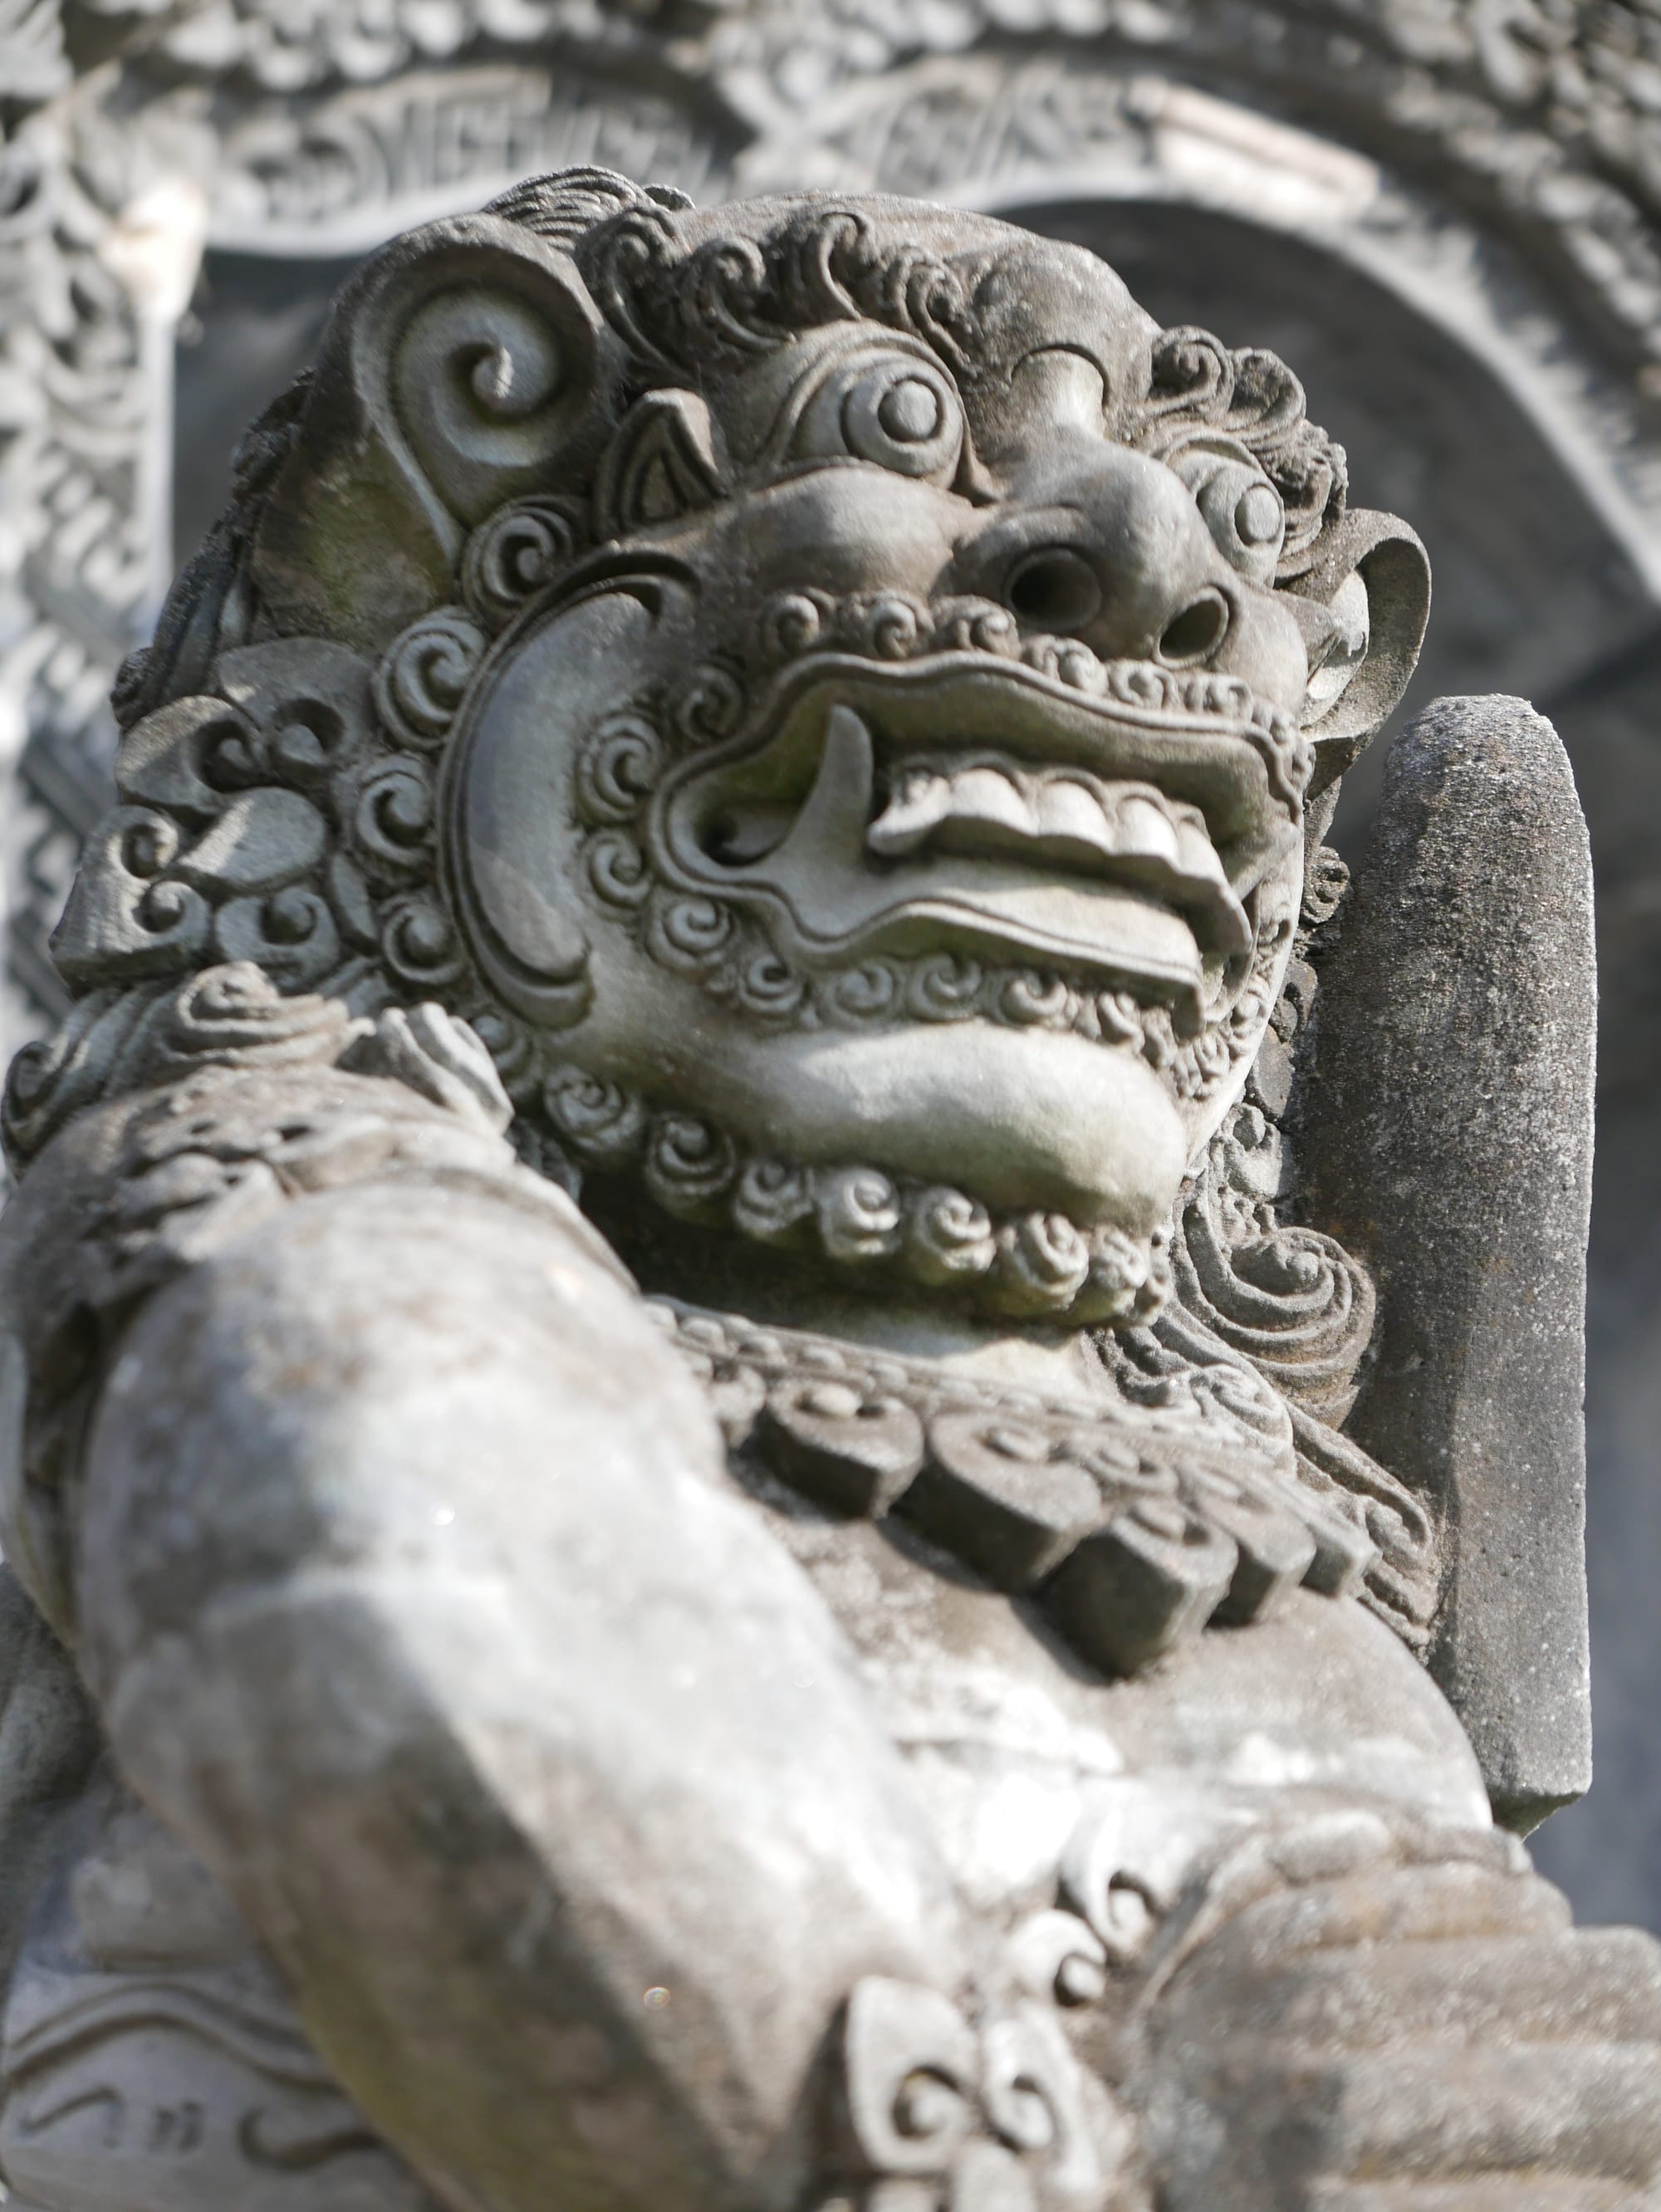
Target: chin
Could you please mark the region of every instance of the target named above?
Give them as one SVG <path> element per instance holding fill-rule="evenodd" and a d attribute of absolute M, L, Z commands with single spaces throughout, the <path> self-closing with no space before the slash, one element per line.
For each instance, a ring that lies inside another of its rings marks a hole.
<path fill-rule="evenodd" d="M 870 1163 L 894 1177 L 965 1188 L 993 1210 L 1056 1212 L 1083 1224 L 1106 1224 L 1144 1237 L 1168 1220 L 1187 1163 L 1189 1140 L 1179 1110 L 1153 1070 L 1137 1055 L 1072 1036 L 1002 1027 L 982 1020 L 901 1026 L 869 1033 L 792 1033 L 768 1038 L 700 1018 L 700 1047 L 676 1051 L 674 1094 L 732 1133 L 749 1150 L 825 1167 L 852 1159 Z M 663 1074 L 663 1057 L 639 1077 Z"/>

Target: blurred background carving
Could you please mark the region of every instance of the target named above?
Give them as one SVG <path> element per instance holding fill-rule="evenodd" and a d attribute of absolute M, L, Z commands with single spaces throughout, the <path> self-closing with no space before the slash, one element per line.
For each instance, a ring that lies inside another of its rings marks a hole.
<path fill-rule="evenodd" d="M 62 1002 L 45 951 L 82 834 L 103 809 L 115 734 L 106 694 L 122 654 L 147 636 L 166 582 L 225 500 L 240 431 L 311 356 L 334 287 L 366 250 L 419 220 L 477 205 L 523 174 L 584 161 L 682 186 L 700 199 L 799 185 L 893 191 L 985 209 L 1101 252 L 1162 323 L 1201 320 L 1234 343 L 1263 343 L 1300 365 L 1313 415 L 1344 441 L 1358 498 L 1411 518 L 1431 549 L 1437 602 L 1407 715 L 1440 692 L 1519 692 L 1554 716 L 1573 758 L 1598 871 L 1602 1055 L 1588 1384 L 1596 1779 L 1591 1797 L 1540 1832 L 1536 1856 L 1589 1919 L 1661 1922 L 1661 736 L 1651 727 L 1661 688 L 1661 0 L 0 0 L 0 750 L 8 921 L 3 1044 L 8 1057 Z M 1367 837 L 1382 744 L 1347 787 L 1335 836 L 1352 860 Z"/>

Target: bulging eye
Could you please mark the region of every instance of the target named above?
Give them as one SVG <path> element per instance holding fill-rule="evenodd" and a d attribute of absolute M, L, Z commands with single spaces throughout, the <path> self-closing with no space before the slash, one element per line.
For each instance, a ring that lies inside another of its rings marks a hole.
<path fill-rule="evenodd" d="M 854 458 L 912 477 L 946 481 L 955 473 L 964 440 L 964 413 L 955 386 L 943 371 L 918 356 L 887 353 L 840 364 L 822 379 L 801 413 L 792 446 L 795 458 Z"/>
<path fill-rule="evenodd" d="M 1272 584 L 1284 541 L 1287 518 L 1281 495 L 1255 459 L 1231 441 L 1197 441 L 1167 457 L 1169 465 L 1190 488 L 1216 546 L 1237 570 L 1259 584 Z"/>
<path fill-rule="evenodd" d="M 961 403 L 943 375 L 912 361 L 880 364 L 851 383 L 844 395 L 840 413 L 847 449 L 857 457 L 914 477 L 934 477 L 955 471 L 962 442 Z"/>

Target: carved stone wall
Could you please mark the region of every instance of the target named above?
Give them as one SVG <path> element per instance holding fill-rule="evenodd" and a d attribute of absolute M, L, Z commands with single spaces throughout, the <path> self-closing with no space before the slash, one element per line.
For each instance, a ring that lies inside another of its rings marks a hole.
<path fill-rule="evenodd" d="M 10 919 L 5 1050 L 28 1035 L 57 989 L 45 950 L 80 838 L 101 806 L 113 733 L 106 696 L 118 659 L 146 634 L 175 556 L 174 508 L 198 518 L 227 472 L 220 425 L 245 419 L 304 356 L 342 263 L 424 216 L 478 204 L 521 174 L 595 161 L 712 198 L 797 184 L 894 191 L 997 210 L 1102 248 L 1155 313 L 1279 346 L 1306 365 L 1318 413 L 1367 455 L 1375 495 L 1424 520 L 1442 595 L 1414 705 L 1441 690 L 1520 690 L 1557 714 L 1575 757 L 1603 879 L 1605 1075 L 1591 1358 L 1593 1589 L 1605 1782 L 1541 1847 L 1597 1914 L 1661 1918 L 1652 1840 L 1661 1811 L 1646 1740 L 1661 1637 L 1646 1626 L 1652 1431 L 1641 1396 L 1661 1304 L 1649 1106 L 1661 1057 L 1661 1007 L 1648 981 L 1661 948 L 1661 891 L 1652 854 L 1661 761 L 1646 725 L 1661 632 L 1661 14 L 1630 0 L 0 0 L 0 753 Z M 272 272 L 263 337 L 233 316 Z M 1339 842 L 1364 836 L 1368 791 L 1349 793 Z"/>

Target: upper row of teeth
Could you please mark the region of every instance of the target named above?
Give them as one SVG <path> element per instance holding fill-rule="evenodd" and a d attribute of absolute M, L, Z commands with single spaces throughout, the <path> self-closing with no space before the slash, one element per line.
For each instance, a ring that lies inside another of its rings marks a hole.
<path fill-rule="evenodd" d="M 973 760 L 949 766 L 925 762 L 906 764 L 895 770 L 887 805 L 867 830 L 867 849 L 884 858 L 900 858 L 914 851 L 948 820 L 1004 828 L 1021 838 L 1064 838 L 1112 858 L 1159 859 L 1180 875 L 1221 884 L 1226 879 L 1201 810 L 1142 783 L 1111 783 L 1076 769 L 1018 769 L 999 763 Z"/>

